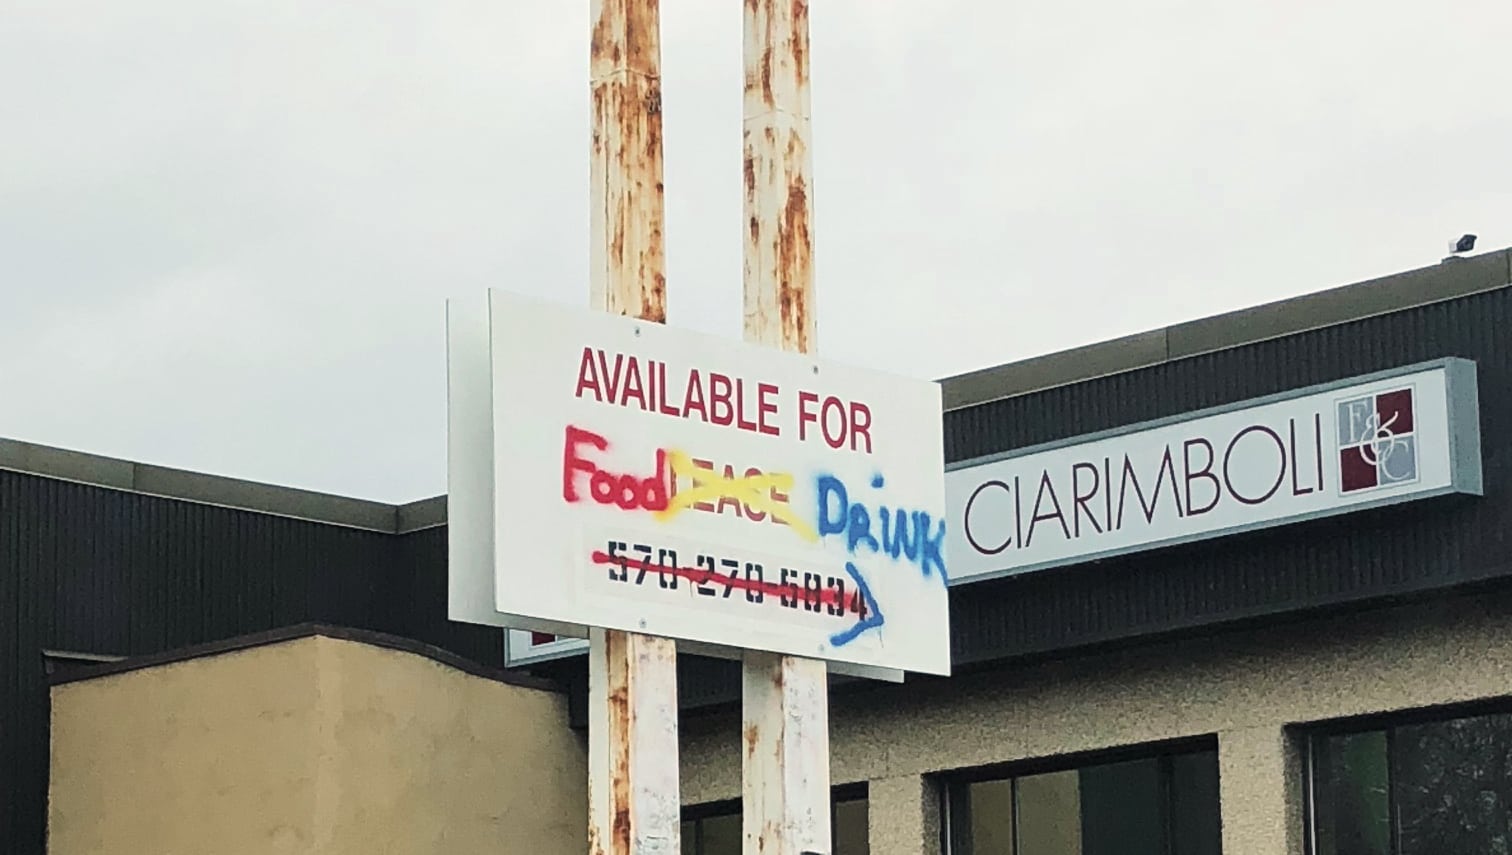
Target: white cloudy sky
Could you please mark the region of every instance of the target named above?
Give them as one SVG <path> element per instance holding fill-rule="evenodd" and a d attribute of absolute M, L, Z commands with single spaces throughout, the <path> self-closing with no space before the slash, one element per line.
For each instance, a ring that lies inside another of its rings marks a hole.
<path fill-rule="evenodd" d="M 492 286 L 586 301 L 587 0 L 0 0 L 0 436 L 394 502 L 445 491 L 444 298 Z M 1472 230 L 1485 250 L 1512 244 L 1512 5 L 1503 0 L 1121 0 L 977 2 L 958 0 L 814 0 L 812 7 L 820 344 L 823 355 L 930 379 L 1439 261 L 1450 237 Z M 741 4 L 735 0 L 663 0 L 671 323 L 739 336 Z"/>

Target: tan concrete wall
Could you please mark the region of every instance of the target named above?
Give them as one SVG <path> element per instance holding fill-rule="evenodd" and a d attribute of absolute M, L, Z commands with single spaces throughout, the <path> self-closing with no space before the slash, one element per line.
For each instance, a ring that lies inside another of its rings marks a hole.
<path fill-rule="evenodd" d="M 932 781 L 918 776 L 907 775 L 873 780 L 868 785 L 868 811 L 869 825 L 868 848 L 870 855 L 899 855 L 910 853 L 938 852 L 937 842 L 941 833 L 940 796 Z"/>
<path fill-rule="evenodd" d="M 478 678 L 413 654 L 318 636 L 58 686 L 53 693 L 53 747 L 49 855 L 163 855 L 396 852 L 444 855 L 509 851 L 577 855 L 586 849 L 586 750 L 581 738 L 568 729 L 564 696 Z"/>
<path fill-rule="evenodd" d="M 321 639 L 321 695 L 327 699 L 320 742 L 329 752 L 330 765 L 316 803 L 320 855 L 370 855 L 377 852 L 455 854 L 508 852 L 579 855 L 587 850 L 587 785 L 586 742 L 569 728 L 565 697 L 469 676 L 431 660 L 398 651 L 375 649 L 355 642 Z"/>
<path fill-rule="evenodd" d="M 921 826 L 915 788 L 899 784 L 899 778 L 989 764 L 1125 746 L 1178 737 L 1219 736 L 1225 851 L 1237 855 L 1290 855 L 1301 850 L 1295 789 L 1296 749 L 1284 728 L 1299 723 L 1512 695 L 1512 596 L 1463 598 L 1361 614 L 1304 627 L 1293 625 L 1125 650 L 1056 663 L 900 687 L 882 686 L 832 700 L 831 746 L 833 783 L 887 780 L 888 786 L 871 788 L 872 855 L 938 851 L 933 835 L 903 839 L 897 831 Z M 735 797 L 739 793 L 738 717 L 722 715 L 691 718 L 684 724 L 683 791 L 687 804 Z"/>
<path fill-rule="evenodd" d="M 310 853 L 315 837 L 317 682 L 314 640 L 309 639 L 222 656 L 182 662 L 56 687 L 53 692 L 49 855 L 187 855 L 207 853 Z"/>

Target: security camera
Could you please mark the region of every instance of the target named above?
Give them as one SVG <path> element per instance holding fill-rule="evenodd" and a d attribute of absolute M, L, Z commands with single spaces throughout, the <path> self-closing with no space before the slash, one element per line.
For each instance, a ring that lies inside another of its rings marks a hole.
<path fill-rule="evenodd" d="M 1477 236 L 1473 234 L 1466 234 L 1455 240 L 1449 241 L 1450 252 L 1456 254 L 1469 252 L 1473 250 Z"/>

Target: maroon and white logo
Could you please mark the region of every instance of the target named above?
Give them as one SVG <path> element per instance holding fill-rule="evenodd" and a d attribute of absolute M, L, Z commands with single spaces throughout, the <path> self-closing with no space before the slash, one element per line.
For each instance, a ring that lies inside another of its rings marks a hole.
<path fill-rule="evenodd" d="M 1413 389 L 1410 387 L 1347 399 L 1337 403 L 1340 493 L 1349 494 L 1415 482 L 1418 476 L 1418 468 Z"/>

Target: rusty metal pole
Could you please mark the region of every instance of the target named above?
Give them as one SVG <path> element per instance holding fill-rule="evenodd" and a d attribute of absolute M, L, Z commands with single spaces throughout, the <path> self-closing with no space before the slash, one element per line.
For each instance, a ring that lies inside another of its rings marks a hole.
<path fill-rule="evenodd" d="M 811 180 L 808 13 L 806 0 L 746 0 L 744 24 L 744 172 L 745 190 L 744 335 L 746 340 L 808 354 L 816 349 Z M 749 651 L 743 661 L 743 810 L 744 852 L 748 855 L 795 855 L 831 852 L 827 669 L 824 661 Z"/>
<path fill-rule="evenodd" d="M 663 170 L 658 0 L 590 0 L 592 128 L 590 224 L 590 296 L 595 309 L 661 323 L 666 319 Z M 680 855 L 680 801 L 675 642 L 670 639 L 596 628 L 590 632 L 589 845 L 591 855 Z"/>

